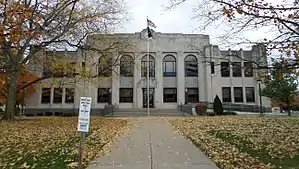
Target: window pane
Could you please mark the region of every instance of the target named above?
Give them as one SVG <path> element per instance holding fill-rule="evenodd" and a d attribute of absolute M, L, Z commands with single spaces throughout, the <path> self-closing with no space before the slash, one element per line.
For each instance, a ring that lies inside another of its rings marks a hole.
<path fill-rule="evenodd" d="M 130 56 L 126 55 L 122 57 L 120 61 L 120 75 L 126 77 L 133 77 L 134 69 L 134 65 L 133 58 Z"/>
<path fill-rule="evenodd" d="M 243 102 L 243 94 L 242 87 L 234 87 L 234 96 L 235 102 Z"/>
<path fill-rule="evenodd" d="M 50 103 L 51 95 L 51 88 L 42 88 L 42 89 L 41 103 Z"/>
<path fill-rule="evenodd" d="M 246 102 L 255 102 L 255 96 L 254 87 L 246 87 Z"/>
<path fill-rule="evenodd" d="M 74 96 L 75 92 L 74 88 L 66 88 L 65 91 L 65 103 L 74 103 Z"/>
<path fill-rule="evenodd" d="M 215 70 L 214 65 L 215 67 L 214 62 L 212 62 L 210 63 L 211 69 L 211 74 L 214 74 L 215 72 Z"/>
<path fill-rule="evenodd" d="M 147 77 L 147 62 L 142 60 L 141 65 L 141 76 L 143 77 Z M 151 60 L 149 63 L 150 67 L 149 65 L 149 76 L 151 77 L 155 77 L 155 62 Z"/>
<path fill-rule="evenodd" d="M 231 102 L 231 88 L 229 87 L 222 87 L 222 98 L 223 102 Z"/>
<path fill-rule="evenodd" d="M 176 77 L 176 64 L 175 57 L 171 55 L 168 55 L 164 57 L 163 62 L 163 76 L 166 77 Z"/>
<path fill-rule="evenodd" d="M 54 94 L 53 103 L 62 103 L 62 95 L 63 91 L 62 88 L 54 88 Z"/>
<path fill-rule="evenodd" d="M 198 88 L 187 88 L 187 97 L 184 99 L 187 99 L 188 103 L 198 103 L 199 101 Z"/>
<path fill-rule="evenodd" d="M 177 89 L 175 88 L 164 88 L 163 91 L 163 102 L 169 102 L 173 103 L 177 102 Z"/>
<path fill-rule="evenodd" d="M 132 103 L 133 101 L 133 88 L 120 88 L 119 98 L 120 96 L 119 102 L 122 103 Z"/>
<path fill-rule="evenodd" d="M 221 76 L 224 77 L 229 77 L 230 75 L 230 69 L 229 62 L 221 62 Z"/>
<path fill-rule="evenodd" d="M 245 77 L 253 77 L 253 67 L 252 62 L 244 62 L 244 71 Z"/>
<path fill-rule="evenodd" d="M 241 62 L 234 62 L 232 63 L 233 69 L 233 77 L 241 77 L 242 75 Z"/>

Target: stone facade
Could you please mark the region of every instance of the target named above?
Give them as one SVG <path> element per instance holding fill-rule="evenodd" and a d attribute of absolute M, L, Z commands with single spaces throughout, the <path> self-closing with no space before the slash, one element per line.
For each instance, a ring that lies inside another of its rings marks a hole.
<path fill-rule="evenodd" d="M 246 63 L 250 61 L 261 63 L 265 63 L 266 59 L 263 55 L 261 46 L 253 46 L 251 50 L 247 51 L 242 50 L 236 51 L 229 50 L 225 51 L 219 50 L 218 46 L 210 45 L 209 35 L 195 34 L 167 33 L 154 32 L 154 41 L 150 41 L 149 48 L 149 56 L 152 65 L 151 70 L 150 85 L 151 90 L 150 105 L 155 108 L 162 109 L 172 109 L 176 108 L 181 104 L 205 101 L 212 102 L 217 94 L 223 100 L 223 87 L 226 87 L 226 101 L 239 104 L 259 105 L 259 95 L 257 77 L 260 72 L 253 67 L 252 76 L 245 75 Z M 27 95 L 26 102 L 26 108 L 30 110 L 37 109 L 52 109 L 56 111 L 64 109 L 74 109 L 79 107 L 79 98 L 82 96 L 90 96 L 93 98 L 92 109 L 101 109 L 109 102 L 104 99 L 99 102 L 98 95 L 98 88 L 104 88 L 108 90 L 107 96 L 111 104 L 117 105 L 120 109 L 133 108 L 141 108 L 146 107 L 146 97 L 144 97 L 146 92 L 146 77 L 142 76 L 146 74 L 143 69 L 147 70 L 144 65 L 147 58 L 147 41 L 140 39 L 141 33 L 116 34 L 112 36 L 131 40 L 135 47 L 123 54 L 133 59 L 131 76 L 123 76 L 122 70 L 121 66 L 116 66 L 111 77 L 99 77 L 91 82 L 85 82 L 81 79 L 67 78 L 64 80 L 72 82 L 62 89 L 62 103 L 53 103 L 54 89 L 56 85 L 49 86 L 49 83 L 45 82 L 38 88 L 36 93 Z M 72 53 L 72 58 L 76 63 L 81 63 L 83 59 L 83 55 L 94 60 L 100 59 L 95 54 L 78 51 Z M 74 103 L 65 103 L 65 88 L 75 88 L 75 94 Z M 41 103 L 41 92 L 44 87 L 51 88 L 50 103 Z M 228 77 L 223 77 L 222 70 L 225 71 L 222 62 L 226 62 L 230 63 L 227 72 Z M 87 44 L 101 46 L 92 36 L 87 39 Z M 241 73 L 233 74 L 234 64 L 240 64 Z M 270 107 L 270 101 L 266 98 L 262 97 L 263 101 L 263 106 Z M 92 71 L 96 72 L 98 70 L 87 62 L 85 67 L 90 67 Z M 42 67 L 35 66 L 37 72 L 41 72 Z M 70 52 L 60 52 L 67 56 Z M 227 93 L 229 87 L 230 89 L 230 94 Z M 238 92 L 238 96 L 234 97 L 237 94 L 233 92 Z M 228 99 L 229 94 L 231 99 Z"/>

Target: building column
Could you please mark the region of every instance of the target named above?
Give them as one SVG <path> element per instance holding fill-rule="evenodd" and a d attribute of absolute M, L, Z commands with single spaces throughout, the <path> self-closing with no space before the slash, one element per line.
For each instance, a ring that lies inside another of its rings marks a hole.
<path fill-rule="evenodd" d="M 119 66 L 114 67 L 114 71 L 112 71 L 112 85 L 111 83 L 112 87 L 112 92 L 111 90 L 112 97 L 111 95 L 112 100 L 112 104 L 115 105 L 119 105 L 119 95 L 120 81 L 119 77 L 120 71 L 120 67 L 118 63 L 117 65 Z M 118 60 L 117 62 L 119 62 Z"/>
<path fill-rule="evenodd" d="M 207 45 L 205 51 L 204 70 L 205 68 L 205 81 L 206 85 L 205 92 L 205 101 L 210 102 L 214 101 L 213 100 L 212 91 L 213 87 L 211 72 L 210 65 L 210 61 L 211 61 L 213 56 L 212 45 Z"/>
<path fill-rule="evenodd" d="M 141 103 L 141 101 L 140 94 L 141 96 L 143 95 L 139 93 L 143 92 L 141 90 L 141 62 L 140 58 L 136 57 L 134 61 L 134 76 L 133 93 L 133 107 L 136 108 L 142 108 L 140 107 Z"/>
<path fill-rule="evenodd" d="M 206 91 L 206 75 L 207 77 L 206 67 L 205 58 L 203 58 L 203 56 L 198 55 L 198 78 L 197 76 L 198 80 L 198 87 L 199 101 L 205 101 L 207 100 Z"/>
<path fill-rule="evenodd" d="M 185 86 L 184 65 L 184 59 L 183 52 L 181 51 L 179 51 L 177 57 L 176 63 L 177 67 L 176 74 L 177 78 L 177 103 L 178 105 L 186 103 L 185 102 Z"/>
<path fill-rule="evenodd" d="M 154 100 L 155 102 L 154 104 L 156 108 L 164 108 L 162 107 L 163 105 L 163 75 L 162 60 L 163 58 L 162 53 L 161 51 L 157 51 L 155 59 L 155 74 L 157 85 L 155 91 L 155 96 Z"/>

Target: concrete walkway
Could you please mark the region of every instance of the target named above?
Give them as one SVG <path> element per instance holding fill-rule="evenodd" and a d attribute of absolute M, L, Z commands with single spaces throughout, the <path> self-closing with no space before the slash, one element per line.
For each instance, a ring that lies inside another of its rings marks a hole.
<path fill-rule="evenodd" d="M 164 120 L 152 119 L 138 119 L 135 124 L 133 131 L 130 135 L 125 135 L 118 140 L 115 144 L 110 155 L 98 158 L 94 163 L 90 165 L 87 169 L 116 169 L 120 168 L 127 169 L 218 169 L 214 163 L 208 158 L 196 147 L 182 136 L 172 131 L 170 124 Z"/>

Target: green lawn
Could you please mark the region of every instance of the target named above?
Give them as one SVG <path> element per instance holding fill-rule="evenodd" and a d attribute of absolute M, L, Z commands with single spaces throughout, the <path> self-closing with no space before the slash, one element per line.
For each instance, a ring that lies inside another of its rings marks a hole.
<path fill-rule="evenodd" d="M 77 131 L 77 117 L 42 117 L 30 119 L 10 122 L 0 121 L 0 168 L 26 168 L 49 169 L 58 169 L 76 168 L 78 157 L 79 134 Z M 109 145 L 125 130 L 128 125 L 128 121 L 124 120 L 103 118 L 99 117 L 92 117 L 91 122 L 91 129 L 86 137 L 84 157 L 84 165 L 86 166 L 89 161 L 109 151 Z"/>
<path fill-rule="evenodd" d="M 299 169 L 299 117 L 263 117 L 253 116 L 249 117 L 241 116 L 231 116 L 225 117 L 195 117 L 170 120 L 174 127 L 189 139 L 201 149 L 221 168 L 242 168 L 246 169 L 255 168 L 270 168 Z"/>

